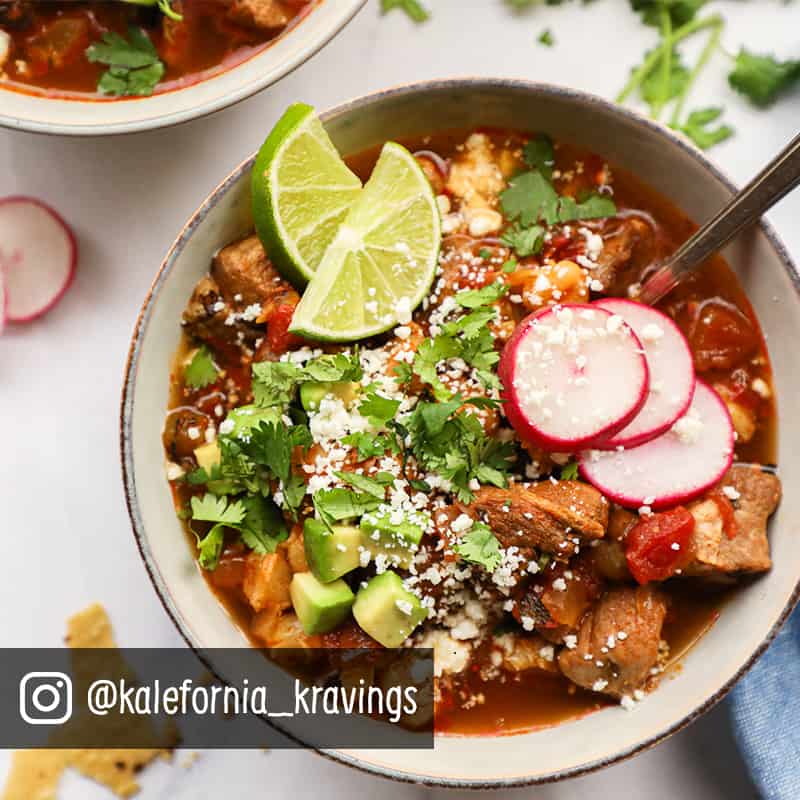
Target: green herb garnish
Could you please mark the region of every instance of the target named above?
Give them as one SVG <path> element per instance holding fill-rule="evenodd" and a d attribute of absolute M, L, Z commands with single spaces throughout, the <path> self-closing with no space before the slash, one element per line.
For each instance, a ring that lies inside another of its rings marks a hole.
<path fill-rule="evenodd" d="M 187 385 L 193 389 L 200 389 L 216 382 L 219 374 L 211 352 L 207 346 L 202 345 L 194 354 L 191 360 L 184 370 L 184 380 Z"/>
<path fill-rule="evenodd" d="M 106 31 L 100 41 L 89 46 L 85 52 L 89 62 L 107 64 L 109 68 L 101 77 L 97 86 L 99 93 L 117 96 L 150 96 L 154 88 L 164 75 L 165 69 L 152 42 L 144 30 L 136 26 L 129 26 L 127 40 L 116 32 Z"/>
<path fill-rule="evenodd" d="M 502 563 L 502 555 L 500 549 L 500 543 L 493 533 L 490 527 L 480 522 L 475 522 L 454 547 L 455 552 L 465 561 L 482 567 L 491 573 Z"/>

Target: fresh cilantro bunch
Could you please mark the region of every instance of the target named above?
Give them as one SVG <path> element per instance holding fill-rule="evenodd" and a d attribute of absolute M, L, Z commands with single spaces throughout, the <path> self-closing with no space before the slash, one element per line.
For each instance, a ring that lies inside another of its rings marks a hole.
<path fill-rule="evenodd" d="M 526 257 L 538 253 L 543 245 L 548 226 L 580 220 L 613 216 L 616 212 L 616 206 L 611 198 L 595 193 L 588 193 L 577 199 L 559 195 L 551 181 L 555 161 L 552 141 L 548 136 L 540 135 L 530 140 L 523 149 L 523 158 L 529 169 L 518 174 L 509 181 L 509 186 L 500 195 L 500 203 L 505 216 L 513 223 L 502 237 L 505 244 L 514 250 L 519 257 Z"/>
<path fill-rule="evenodd" d="M 101 77 L 97 86 L 99 93 L 120 96 L 134 95 L 145 96 L 151 95 L 156 85 L 164 75 L 165 68 L 151 40 L 142 28 L 135 26 L 129 26 L 127 40 L 117 33 L 108 31 L 103 34 L 101 41 L 90 45 L 85 52 L 89 62 L 108 65 L 108 69 Z"/>

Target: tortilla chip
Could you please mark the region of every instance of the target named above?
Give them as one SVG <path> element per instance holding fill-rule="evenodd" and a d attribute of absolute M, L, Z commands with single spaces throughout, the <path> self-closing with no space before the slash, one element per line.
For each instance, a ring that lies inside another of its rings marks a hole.
<path fill-rule="evenodd" d="M 11 768 L 1 800 L 56 800 L 58 785 L 65 769 L 69 766 L 87 777 L 107 787 L 119 797 L 127 798 L 136 794 L 140 787 L 134 778 L 142 769 L 158 757 L 171 758 L 171 753 L 164 748 L 154 747 L 150 749 L 65 749 L 16 751 L 13 755 Z M 68 619 L 65 641 L 70 648 L 98 648 L 111 649 L 117 647 L 109 618 L 101 605 L 94 604 Z M 88 719 L 85 715 L 78 715 L 62 728 L 53 732 L 53 738 L 62 741 L 69 741 L 70 735 L 80 738 L 80 727 L 87 724 L 98 725 L 97 720 Z M 112 668 L 106 674 L 131 676 L 130 669 L 121 657 L 103 666 Z M 75 666 L 75 683 L 90 683 L 95 676 L 81 673 L 79 661 Z M 143 726 L 148 733 L 152 732 L 148 719 L 141 717 L 136 717 L 122 722 Z M 114 741 L 113 730 L 109 729 L 109 741 Z M 153 744 L 158 744 L 153 732 Z"/>

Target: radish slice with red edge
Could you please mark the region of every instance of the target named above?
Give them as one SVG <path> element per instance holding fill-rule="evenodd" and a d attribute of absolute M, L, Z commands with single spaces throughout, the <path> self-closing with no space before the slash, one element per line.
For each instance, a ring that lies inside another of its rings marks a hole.
<path fill-rule="evenodd" d="M 12 322 L 28 322 L 44 314 L 54 306 L 67 290 L 74 276 L 77 262 L 77 244 L 74 236 L 60 215 L 40 201 L 29 197 L 15 196 L 0 199 L 0 266 L 4 269 L 7 295 L 7 319 Z"/>
<path fill-rule="evenodd" d="M 600 300 L 594 304 L 622 317 L 629 324 L 643 344 L 650 373 L 650 388 L 645 404 L 630 424 L 606 441 L 594 446 L 603 449 L 615 449 L 620 446 L 633 447 L 651 440 L 668 430 L 689 408 L 694 393 L 696 378 L 692 354 L 687 340 L 672 319 L 654 308 L 625 299 L 609 298 Z"/>
<path fill-rule="evenodd" d="M 649 385 L 648 369 L 640 340 L 621 317 L 594 305 L 566 304 L 543 309 L 523 320 L 506 346 L 499 365 L 499 375 L 502 382 L 505 414 L 522 439 L 549 451 L 574 452 L 612 435 L 627 425 L 640 410 L 646 399 Z"/>
<path fill-rule="evenodd" d="M 720 480 L 732 464 L 734 452 L 734 430 L 729 412 L 721 398 L 710 386 L 698 379 L 690 408 L 668 432 L 642 445 L 613 452 L 594 450 L 583 452 L 580 457 L 581 476 L 609 498 L 624 506 L 633 508 L 648 507 L 655 510 L 671 507 L 697 497 Z"/>
<path fill-rule="evenodd" d="M 8 297 L 6 289 L 6 281 L 4 272 L 0 264 L 0 334 L 2 334 L 5 327 L 7 315 L 7 305 Z"/>

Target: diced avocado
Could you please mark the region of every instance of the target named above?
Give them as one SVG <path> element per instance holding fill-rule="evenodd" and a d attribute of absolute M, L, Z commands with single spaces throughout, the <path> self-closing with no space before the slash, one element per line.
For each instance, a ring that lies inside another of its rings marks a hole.
<path fill-rule="evenodd" d="M 367 585 L 358 591 L 353 608 L 353 614 L 360 627 L 374 639 L 387 648 L 399 647 L 418 625 L 427 618 L 428 613 L 415 595 L 405 589 L 398 574 L 390 570 L 382 573 L 371 579 Z"/>
<path fill-rule="evenodd" d="M 418 549 L 425 530 L 430 520 L 427 514 L 420 513 L 405 517 L 398 523 L 391 523 L 392 512 L 376 512 L 366 514 L 361 518 L 360 526 L 363 536 L 363 545 L 374 557 L 381 552 L 387 556 L 390 565 L 407 569 L 410 565 L 413 555 Z"/>
<path fill-rule="evenodd" d="M 207 476 L 211 477 L 217 470 L 221 463 L 221 452 L 218 440 L 205 444 L 195 449 L 194 453 L 198 466 L 204 470 Z M 233 481 L 218 478 L 210 479 L 206 484 L 209 490 L 218 495 L 236 493 L 237 487 Z"/>
<path fill-rule="evenodd" d="M 355 400 L 360 390 L 360 384 L 352 382 L 317 382 L 311 381 L 301 384 L 299 393 L 300 401 L 303 407 L 307 411 L 318 409 L 322 400 L 329 395 L 337 396 L 347 406 Z"/>
<path fill-rule="evenodd" d="M 246 405 L 232 410 L 228 415 L 223 423 L 226 436 L 235 438 L 257 426 L 262 422 L 281 422 L 281 411 L 276 407 L 263 408 L 255 405 Z M 229 421 L 233 423 L 233 428 L 230 427 Z"/>
<path fill-rule="evenodd" d="M 204 470 L 210 476 L 214 468 L 220 465 L 221 461 L 221 452 L 218 442 L 215 440 L 194 449 L 194 453 L 198 466 Z"/>
<path fill-rule="evenodd" d="M 362 534 L 358 527 L 346 525 L 335 525 L 331 531 L 324 523 L 309 517 L 304 524 L 304 546 L 306 558 L 313 574 L 323 583 L 329 583 L 358 567 L 360 562 L 359 548 L 362 543 Z"/>
<path fill-rule="evenodd" d="M 290 595 L 292 604 L 305 633 L 310 635 L 328 632 L 338 626 L 349 614 L 354 602 L 354 596 L 348 585 L 341 579 L 325 584 L 318 581 L 311 572 L 294 573 L 290 586 Z"/>

